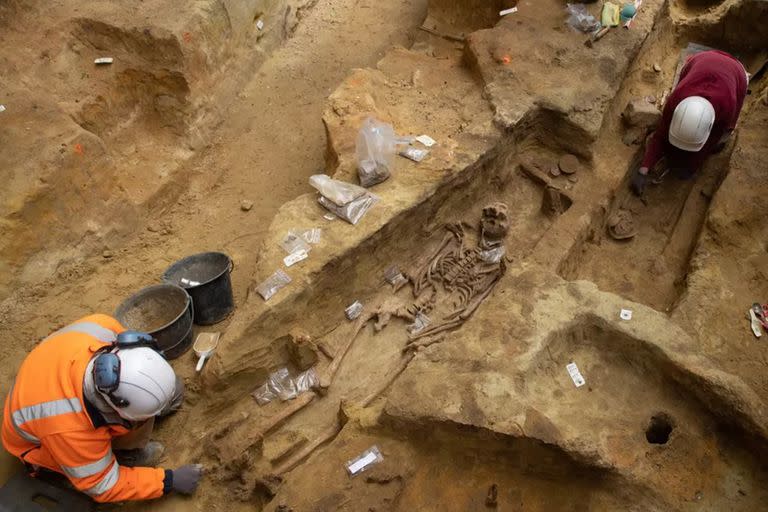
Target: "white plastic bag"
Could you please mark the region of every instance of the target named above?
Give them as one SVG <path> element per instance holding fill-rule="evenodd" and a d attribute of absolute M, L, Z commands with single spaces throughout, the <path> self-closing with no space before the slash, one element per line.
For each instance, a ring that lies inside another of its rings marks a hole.
<path fill-rule="evenodd" d="M 358 198 L 343 206 L 338 206 L 324 196 L 321 195 L 318 199 L 319 203 L 334 214 L 351 224 L 355 225 L 374 204 L 378 201 L 378 197 L 368 193 Z"/>
<path fill-rule="evenodd" d="M 415 317 L 414 322 L 406 327 L 408 333 L 412 335 L 416 335 L 423 331 L 427 327 L 432 323 L 429 317 L 421 312 L 418 312 Z"/>
<path fill-rule="evenodd" d="M 279 397 L 283 401 L 291 400 L 296 397 L 298 393 L 294 381 L 291 377 L 287 368 L 281 368 L 268 376 L 267 381 L 255 391 L 252 395 L 260 405 L 264 405 Z"/>
<path fill-rule="evenodd" d="M 480 259 L 484 262 L 490 264 L 495 264 L 499 263 L 505 254 L 505 246 L 501 245 L 494 248 L 481 251 L 479 255 Z"/>
<path fill-rule="evenodd" d="M 319 384 L 319 379 L 316 372 L 314 366 L 296 376 L 294 382 L 295 388 L 298 394 L 304 393 L 309 391 L 315 387 Z"/>
<path fill-rule="evenodd" d="M 281 269 L 278 269 L 277 271 L 257 286 L 256 290 L 262 297 L 266 302 L 278 291 L 291 282 L 291 278 Z"/>
<path fill-rule="evenodd" d="M 310 176 L 309 181 L 310 185 L 319 191 L 321 195 L 329 200 L 338 206 L 344 206 L 366 193 L 365 189 L 359 186 L 349 183 L 333 179 L 326 175 L 322 174 Z"/>
<path fill-rule="evenodd" d="M 290 230 L 280 243 L 280 245 L 288 255 L 303 251 L 308 253 L 311 249 L 310 245 L 302 235 L 293 230 Z"/>
<path fill-rule="evenodd" d="M 411 160 L 415 162 L 420 162 L 429 154 L 429 150 L 425 149 L 420 149 L 410 146 L 400 151 L 400 155 Z"/>
<path fill-rule="evenodd" d="M 363 304 L 359 301 L 356 301 L 345 309 L 345 315 L 349 321 L 354 320 L 359 317 L 362 312 L 364 308 Z"/>
<path fill-rule="evenodd" d="M 586 33 L 591 33 L 600 29 L 601 25 L 599 20 L 589 13 L 585 4 L 581 3 L 572 4 L 568 3 L 566 6 L 566 10 L 569 15 L 567 22 L 573 29 Z"/>
<path fill-rule="evenodd" d="M 259 405 L 265 405 L 279 397 L 283 401 L 292 400 L 302 393 L 309 391 L 320 383 L 314 367 L 292 378 L 287 368 L 283 367 L 270 374 L 265 383 L 257 388 L 252 394 Z"/>
<path fill-rule="evenodd" d="M 358 168 L 358 175 L 362 186 L 369 187 L 382 182 L 390 177 L 395 161 L 396 148 L 397 140 L 392 126 L 368 116 L 359 131 L 356 143 L 356 152 Z"/>

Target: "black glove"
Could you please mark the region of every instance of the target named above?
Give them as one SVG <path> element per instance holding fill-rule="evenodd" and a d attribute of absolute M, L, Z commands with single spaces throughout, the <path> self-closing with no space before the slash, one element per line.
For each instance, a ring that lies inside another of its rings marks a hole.
<path fill-rule="evenodd" d="M 190 465 L 186 465 L 172 471 L 172 489 L 180 494 L 190 495 L 195 492 L 202 474 L 202 465 L 198 464 L 194 464 Z"/>
<path fill-rule="evenodd" d="M 633 173 L 630 182 L 630 188 L 635 195 L 639 197 L 643 195 L 646 185 L 648 179 L 647 175 L 640 173 L 639 169 Z"/>

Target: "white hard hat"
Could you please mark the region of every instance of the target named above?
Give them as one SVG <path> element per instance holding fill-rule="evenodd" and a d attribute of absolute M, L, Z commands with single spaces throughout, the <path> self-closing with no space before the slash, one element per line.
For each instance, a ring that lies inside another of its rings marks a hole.
<path fill-rule="evenodd" d="M 681 101 L 675 109 L 669 131 L 669 142 L 674 146 L 685 151 L 694 152 L 700 151 L 707 142 L 715 120 L 715 112 L 711 103 L 705 98 L 698 96 L 691 96 Z"/>
<path fill-rule="evenodd" d="M 165 359 L 154 349 L 147 347 L 136 347 L 138 348 L 120 349 L 113 353 L 120 359 L 119 384 L 115 390 L 108 394 L 100 393 L 121 418 L 131 421 L 142 421 L 157 415 L 169 405 L 173 398 L 176 386 L 176 376 L 173 369 Z"/>

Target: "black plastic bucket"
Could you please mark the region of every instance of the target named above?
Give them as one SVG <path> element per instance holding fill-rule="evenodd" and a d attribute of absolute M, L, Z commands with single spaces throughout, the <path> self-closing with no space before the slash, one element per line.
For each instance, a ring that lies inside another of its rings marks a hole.
<path fill-rule="evenodd" d="M 157 340 L 167 359 L 177 358 L 189 350 L 193 341 L 193 302 L 190 296 L 183 288 L 170 284 L 160 284 L 144 288 L 121 303 L 115 313 L 116 319 L 127 328 L 149 333 Z"/>
<path fill-rule="evenodd" d="M 194 315 L 195 323 L 199 325 L 209 325 L 214 324 L 226 318 L 234 308 L 234 303 L 230 275 L 233 265 L 232 260 L 225 254 L 218 252 L 207 252 L 187 257 L 175 263 L 167 269 L 163 276 L 164 281 L 184 288 L 192 296 L 194 307 Z"/>

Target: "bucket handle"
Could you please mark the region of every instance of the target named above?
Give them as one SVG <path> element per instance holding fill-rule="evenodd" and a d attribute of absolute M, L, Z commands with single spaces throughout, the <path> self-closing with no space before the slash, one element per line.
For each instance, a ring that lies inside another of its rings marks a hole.
<path fill-rule="evenodd" d="M 230 273 L 231 274 L 234 269 L 235 265 L 234 260 L 231 258 L 229 258 L 229 264 L 228 273 Z"/>

